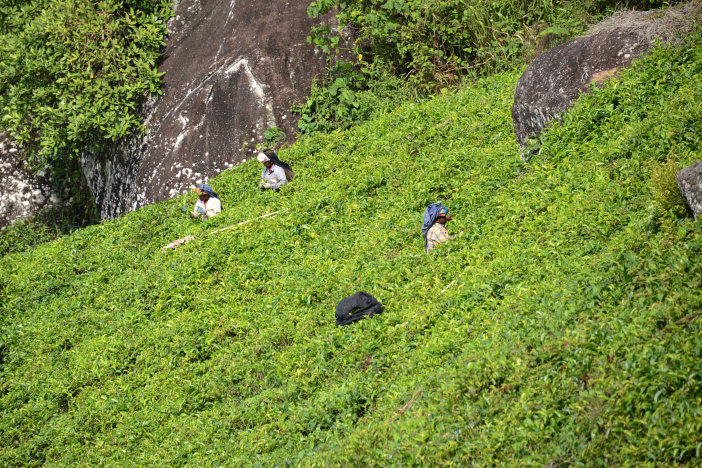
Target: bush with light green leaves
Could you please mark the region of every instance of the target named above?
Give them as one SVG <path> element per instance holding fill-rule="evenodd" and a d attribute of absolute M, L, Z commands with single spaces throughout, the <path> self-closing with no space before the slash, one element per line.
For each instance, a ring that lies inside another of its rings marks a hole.
<path fill-rule="evenodd" d="M 160 76 L 155 67 L 166 33 L 166 21 L 172 14 L 169 0 L 1 0 L 0 5 L 0 128 L 7 131 L 23 148 L 23 156 L 36 168 L 70 165 L 66 160 L 75 159 L 88 145 L 95 148 L 142 128 L 138 108 L 146 95 L 160 93 Z"/>

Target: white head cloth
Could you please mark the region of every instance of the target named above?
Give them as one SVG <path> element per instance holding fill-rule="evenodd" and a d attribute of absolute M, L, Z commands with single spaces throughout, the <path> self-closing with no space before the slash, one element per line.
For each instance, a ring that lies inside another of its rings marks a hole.
<path fill-rule="evenodd" d="M 258 161 L 262 163 L 266 161 L 270 161 L 270 159 L 263 153 L 259 153 L 258 156 Z"/>

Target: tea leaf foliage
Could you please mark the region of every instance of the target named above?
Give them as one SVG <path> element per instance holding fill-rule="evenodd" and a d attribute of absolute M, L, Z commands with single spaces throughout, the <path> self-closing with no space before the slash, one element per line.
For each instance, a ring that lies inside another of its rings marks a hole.
<path fill-rule="evenodd" d="M 1 115 L 0 128 L 7 131 L 23 148 L 23 155 L 36 169 L 71 165 L 67 160 L 74 159 L 88 146 L 96 148 L 131 132 L 143 129 L 138 108 L 146 95 L 160 93 L 160 75 L 155 67 L 166 33 L 166 21 L 171 15 L 170 0 L 29 0 L 25 1 L 1 0 L 0 5 L 0 105 Z"/>
<path fill-rule="evenodd" d="M 509 117 L 518 72 L 499 73 L 420 103 L 407 104 L 355 128 L 305 138 L 279 152 L 282 159 L 293 162 L 297 178 L 278 193 L 257 191 L 259 164 L 245 163 L 209 182 L 226 203 L 224 213 L 204 223 L 186 218 L 179 207 L 195 202 L 193 193 L 179 196 L 0 260 L 0 461 L 5 465 L 300 465 L 305 466 L 634 465 L 669 466 L 700 463 L 702 331 L 693 313 L 702 309 L 701 223 L 673 214 L 654 202 L 651 167 L 674 153 L 681 166 L 695 161 L 702 147 L 702 42 L 698 36 L 681 49 L 659 48 L 616 80 L 580 100 L 543 138 L 541 151 L 525 165 L 519 157 Z M 439 199 L 456 217 L 448 226 L 452 234 L 465 233 L 426 255 L 419 230 L 424 206 Z M 385 313 L 338 329 L 333 324 L 337 301 L 359 290 L 370 292 L 385 305 Z M 214 234 L 215 230 L 287 207 L 289 211 Z M 162 254 L 160 247 L 187 234 L 196 236 L 192 242 Z"/>

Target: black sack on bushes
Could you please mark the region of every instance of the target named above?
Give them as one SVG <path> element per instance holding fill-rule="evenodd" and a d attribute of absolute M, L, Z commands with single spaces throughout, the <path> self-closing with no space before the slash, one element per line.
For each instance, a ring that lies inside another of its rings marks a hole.
<path fill-rule="evenodd" d="M 384 308 L 372 295 L 364 292 L 359 292 L 351 296 L 345 298 L 340 301 L 336 307 L 336 326 L 346 325 L 362 319 L 366 316 L 372 317 L 374 315 L 383 312 Z"/>

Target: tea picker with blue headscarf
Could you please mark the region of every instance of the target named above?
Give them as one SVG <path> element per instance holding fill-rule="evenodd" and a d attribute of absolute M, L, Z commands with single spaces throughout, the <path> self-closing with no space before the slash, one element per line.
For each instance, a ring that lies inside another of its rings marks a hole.
<path fill-rule="evenodd" d="M 193 190 L 199 195 L 194 210 L 190 212 L 190 218 L 198 218 L 205 220 L 219 214 L 222 210 L 221 202 L 216 192 L 214 192 L 210 186 L 206 184 L 201 184 Z"/>
<path fill-rule="evenodd" d="M 455 238 L 450 236 L 445 226 L 448 221 L 452 220 L 452 216 L 449 214 L 449 210 L 442 203 L 434 203 L 427 206 L 425 210 L 424 219 L 422 227 L 422 232 L 425 245 L 425 251 L 428 252 L 450 239 Z"/>

